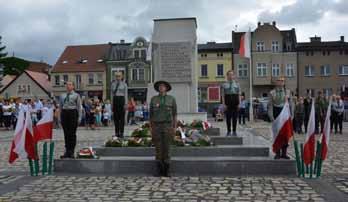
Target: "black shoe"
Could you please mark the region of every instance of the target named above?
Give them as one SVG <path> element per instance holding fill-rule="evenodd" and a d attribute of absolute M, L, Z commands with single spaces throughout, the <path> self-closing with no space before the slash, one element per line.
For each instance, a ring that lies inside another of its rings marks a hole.
<path fill-rule="evenodd" d="M 235 132 L 233 132 L 232 136 L 233 136 L 237 137 L 237 133 Z"/>
<path fill-rule="evenodd" d="M 155 172 L 154 177 L 161 177 L 163 174 L 163 169 L 161 164 L 158 160 L 156 163 L 156 168 Z"/>
<path fill-rule="evenodd" d="M 171 177 L 169 173 L 169 163 L 164 163 L 163 166 L 164 164 L 164 169 L 163 172 L 164 170 L 163 175 L 165 177 Z"/>
<path fill-rule="evenodd" d="M 280 155 L 275 155 L 274 159 L 276 160 L 281 158 Z"/>
<path fill-rule="evenodd" d="M 284 159 L 290 159 L 290 157 L 286 155 L 282 155 L 281 158 Z"/>

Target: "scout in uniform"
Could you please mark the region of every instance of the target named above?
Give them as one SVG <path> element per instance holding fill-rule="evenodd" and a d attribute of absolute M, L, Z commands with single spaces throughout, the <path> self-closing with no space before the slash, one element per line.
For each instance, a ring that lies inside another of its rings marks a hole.
<path fill-rule="evenodd" d="M 227 127 L 227 135 L 225 136 L 230 136 L 232 135 L 231 130 L 231 121 L 232 119 L 233 131 L 233 135 L 235 136 L 237 135 L 236 130 L 238 114 L 239 105 L 240 101 L 240 87 L 239 83 L 235 80 L 235 75 L 233 71 L 229 70 L 227 73 L 227 80 L 222 86 L 224 93 L 223 99 L 223 103 L 225 106 L 226 121 Z"/>
<path fill-rule="evenodd" d="M 76 144 L 76 132 L 79 122 L 81 119 L 81 99 L 79 95 L 79 94 L 74 91 L 74 86 L 73 82 L 66 82 L 66 85 L 67 93 L 62 94 L 60 98 L 60 100 L 61 122 L 64 134 L 65 148 L 65 152 L 63 156 L 60 157 L 63 158 L 74 158 L 74 152 Z"/>
<path fill-rule="evenodd" d="M 276 86 L 275 89 L 271 90 L 269 96 L 268 114 L 271 121 L 273 122 L 278 116 L 281 112 L 286 102 L 286 98 L 289 101 L 291 101 L 290 96 L 290 90 L 286 89 L 284 85 L 285 83 L 285 78 L 283 77 L 279 77 L 276 82 Z M 279 159 L 282 158 L 286 159 L 290 159 L 287 155 L 287 150 L 288 144 L 284 144 L 286 145 L 283 145 L 281 151 L 276 151 L 276 154 L 275 159 Z"/>
<path fill-rule="evenodd" d="M 112 83 L 111 88 L 112 104 L 113 114 L 115 129 L 115 136 L 123 139 L 124 133 L 125 117 L 125 113 L 127 108 L 128 98 L 128 89 L 127 85 L 123 80 L 123 76 L 121 72 L 117 72 L 116 75 L 116 80 Z"/>
<path fill-rule="evenodd" d="M 168 177 L 169 175 L 169 164 L 170 158 L 169 153 L 170 145 L 175 134 L 176 125 L 177 121 L 177 107 L 175 98 L 166 93 L 172 89 L 169 83 L 165 81 L 157 81 L 154 85 L 155 90 L 159 92 L 159 95 L 152 97 L 150 104 L 150 122 L 153 142 L 155 146 L 156 152 L 156 160 L 160 175 Z"/>

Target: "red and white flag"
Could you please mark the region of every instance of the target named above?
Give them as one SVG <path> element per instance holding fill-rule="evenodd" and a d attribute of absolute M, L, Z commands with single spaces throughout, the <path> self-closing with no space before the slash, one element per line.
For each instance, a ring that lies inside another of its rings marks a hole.
<path fill-rule="evenodd" d="M 331 130 L 330 125 L 331 107 L 332 101 L 330 98 L 330 100 L 326 115 L 325 122 L 323 130 L 322 139 L 321 144 L 322 142 L 322 148 L 321 159 L 324 160 L 326 159 L 328 151 L 328 147 L 330 139 L 330 132 Z"/>
<path fill-rule="evenodd" d="M 40 121 L 34 127 L 34 139 L 35 143 L 36 143 L 42 140 L 52 139 L 53 120 L 53 108 L 50 108 L 44 115 Z"/>
<path fill-rule="evenodd" d="M 315 101 L 316 100 L 312 99 L 312 103 L 310 115 L 308 125 L 306 136 L 304 144 L 304 163 L 307 165 L 311 164 L 313 161 L 315 157 L 315 106 Z"/>
<path fill-rule="evenodd" d="M 273 142 L 272 149 L 274 153 L 280 150 L 283 146 L 283 145 L 288 144 L 289 141 L 293 135 L 293 130 L 291 116 L 289 104 L 290 103 L 286 102 L 281 112 L 275 120 L 273 121 L 272 126 L 272 130 Z"/>
<path fill-rule="evenodd" d="M 19 115 L 15 131 L 15 135 L 13 140 L 12 142 L 9 160 L 9 163 L 13 163 L 19 157 L 23 159 L 29 158 L 30 159 L 37 159 L 37 157 L 35 151 L 35 145 L 33 135 L 32 122 L 31 117 L 29 112 L 24 112 L 22 109 L 19 113 Z"/>
<path fill-rule="evenodd" d="M 250 29 L 249 31 L 242 35 L 240 42 L 239 53 L 241 57 L 250 58 L 251 56 L 251 36 Z"/>

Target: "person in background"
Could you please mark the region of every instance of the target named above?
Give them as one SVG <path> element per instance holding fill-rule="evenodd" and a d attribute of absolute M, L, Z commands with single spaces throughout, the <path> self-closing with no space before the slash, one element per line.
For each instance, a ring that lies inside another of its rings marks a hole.
<path fill-rule="evenodd" d="M 311 92 L 307 91 L 307 95 L 304 99 L 304 132 L 307 133 L 307 130 L 309 119 L 311 107 L 311 101 L 312 103 L 310 93 Z"/>
<path fill-rule="evenodd" d="M 336 114 L 336 111 L 334 109 L 334 103 L 336 99 L 336 95 L 334 93 L 331 98 L 332 100 L 331 110 L 330 119 L 330 133 L 332 133 L 334 126 Z"/>
<path fill-rule="evenodd" d="M 0 127 L 3 127 L 3 106 L 4 104 L 3 100 L 0 100 Z"/>
<path fill-rule="evenodd" d="M 37 108 L 35 106 L 35 102 L 32 100 L 31 100 L 29 105 L 29 109 L 31 116 L 34 127 L 39 120 L 37 114 Z"/>
<path fill-rule="evenodd" d="M 111 105 L 110 100 L 106 100 L 105 105 L 104 103 L 104 107 L 109 116 L 108 117 L 108 121 L 107 119 L 108 122 L 108 126 L 111 122 L 112 118 L 112 109 Z"/>
<path fill-rule="evenodd" d="M 102 108 L 102 120 L 103 126 L 106 126 L 107 128 L 109 121 L 110 116 L 109 112 L 105 107 L 105 105 L 103 105 Z"/>
<path fill-rule="evenodd" d="M 246 111 L 246 102 L 244 94 L 241 95 L 241 96 L 239 108 L 239 122 L 240 126 L 241 124 L 245 125 Z"/>
<path fill-rule="evenodd" d="M 322 92 L 320 91 L 318 91 L 318 95 L 316 99 L 315 100 L 315 134 L 317 134 L 322 133 L 324 125 L 325 117 L 325 110 L 326 112 L 325 105 L 325 100 Z M 320 126 L 320 131 L 319 129 Z"/>
<path fill-rule="evenodd" d="M 149 118 L 149 108 L 147 102 L 145 101 L 143 105 L 143 115 L 144 121 L 147 121 Z"/>
<path fill-rule="evenodd" d="M 132 96 L 128 103 L 128 117 L 127 121 L 129 125 L 136 125 L 135 119 L 135 115 L 136 105 L 135 101 L 133 97 Z"/>
<path fill-rule="evenodd" d="M 100 102 L 99 99 L 96 99 L 95 102 L 95 112 L 96 122 L 96 126 L 97 128 L 101 127 L 102 123 L 101 121 L 102 117 L 102 107 Z"/>
<path fill-rule="evenodd" d="M 3 106 L 3 115 L 4 125 L 6 130 L 10 130 L 11 128 L 12 113 L 13 109 L 11 104 L 10 104 L 8 99 L 6 99 Z"/>
<path fill-rule="evenodd" d="M 59 105 L 54 99 L 53 104 L 53 108 L 54 118 L 53 116 L 54 129 L 59 129 L 60 127 L 60 114 Z"/>
<path fill-rule="evenodd" d="M 301 134 L 303 133 L 302 128 L 304 121 L 305 112 L 304 101 L 303 97 L 299 97 L 299 99 L 295 107 L 295 114 L 294 119 L 296 123 L 296 127 L 295 132 L 299 133 L 297 134 Z"/>
<path fill-rule="evenodd" d="M 35 100 L 33 107 L 34 108 L 35 108 L 37 119 L 38 120 L 40 120 L 42 116 L 42 112 L 43 104 L 41 100 L 36 97 Z"/>
<path fill-rule="evenodd" d="M 333 100 L 332 105 L 335 112 L 334 123 L 335 134 L 337 134 L 339 128 L 339 133 L 342 134 L 343 130 L 343 120 L 344 106 L 343 99 L 342 101 L 341 96 L 336 96 L 335 98 L 337 99 Z"/>

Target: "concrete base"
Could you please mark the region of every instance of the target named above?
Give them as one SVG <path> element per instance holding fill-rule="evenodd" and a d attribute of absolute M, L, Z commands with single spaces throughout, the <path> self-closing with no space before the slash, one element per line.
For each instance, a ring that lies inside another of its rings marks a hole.
<path fill-rule="evenodd" d="M 198 120 L 207 121 L 207 113 L 205 112 L 195 112 L 193 113 L 178 113 L 177 119 L 180 120 L 182 120 L 186 122 L 187 123 L 191 123 L 195 120 Z"/>
<path fill-rule="evenodd" d="M 171 176 L 229 176 L 252 175 L 279 175 L 296 176 L 296 164 L 295 160 L 274 160 L 269 157 L 172 157 L 170 170 Z M 152 176 L 156 174 L 156 162 L 153 157 L 107 157 L 97 160 L 55 160 L 54 168 L 55 172 L 62 173 L 90 174 L 94 174 L 105 175 L 103 174 L 113 175 Z"/>
<path fill-rule="evenodd" d="M 215 136 L 217 137 L 211 137 L 211 139 L 215 146 L 216 145 L 243 145 L 243 138 L 241 137 L 221 137 Z"/>
<path fill-rule="evenodd" d="M 209 128 L 201 133 L 204 135 L 213 136 L 218 136 L 222 135 L 220 133 L 220 128 Z"/>

